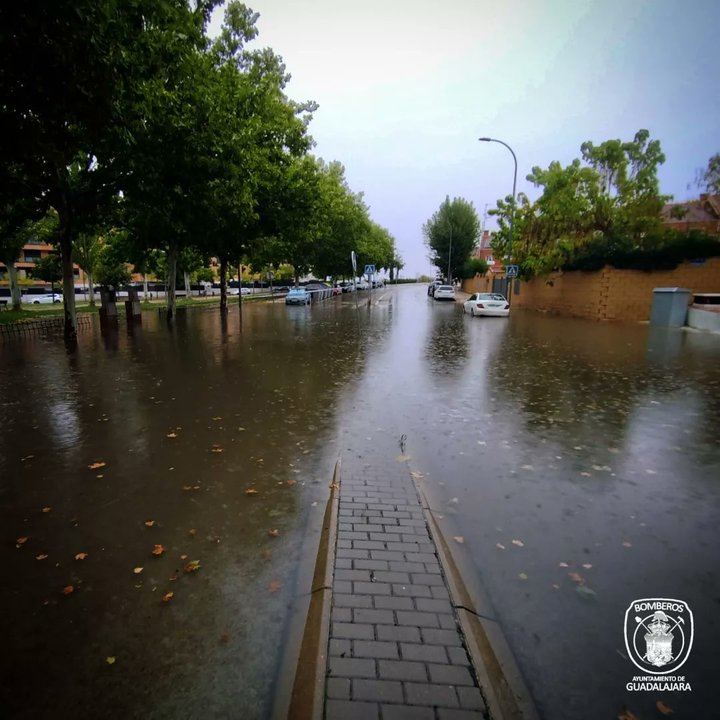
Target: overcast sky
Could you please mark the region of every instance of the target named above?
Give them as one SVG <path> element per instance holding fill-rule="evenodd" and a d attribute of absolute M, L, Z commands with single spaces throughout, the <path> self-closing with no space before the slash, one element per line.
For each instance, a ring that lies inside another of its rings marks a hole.
<path fill-rule="evenodd" d="M 373 219 L 391 230 L 406 265 L 405 276 L 431 271 L 420 226 L 448 195 L 471 199 L 482 219 L 486 206 L 512 191 L 512 157 L 502 145 L 478 143 L 478 136 L 499 137 L 513 146 L 518 157 L 518 190 L 536 194 L 524 178 L 534 165 L 546 166 L 553 160 L 570 163 L 584 140 L 629 139 L 642 127 L 661 140 L 667 159 L 660 173 L 662 191 L 681 199 L 696 196 L 695 173 L 720 147 L 720 0 L 384 0 L 254 0 L 246 3 L 260 14 L 258 44 L 270 46 L 283 57 L 292 76 L 287 93 L 296 100 L 312 99 L 320 103 L 311 125 L 317 156 L 343 162 L 352 189 L 364 192 Z"/>

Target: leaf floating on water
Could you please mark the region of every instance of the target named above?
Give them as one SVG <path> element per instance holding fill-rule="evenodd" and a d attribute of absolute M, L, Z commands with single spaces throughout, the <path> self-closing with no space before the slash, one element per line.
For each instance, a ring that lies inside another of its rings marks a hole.
<path fill-rule="evenodd" d="M 212 417 L 212 419 L 213 421 L 217 421 L 222 420 L 222 417 L 220 416 L 216 416 Z"/>
<path fill-rule="evenodd" d="M 672 709 L 662 701 L 656 701 L 656 707 L 659 712 L 664 715 L 669 715 L 675 713 Z"/>
<path fill-rule="evenodd" d="M 177 437 L 177 433 L 173 432 L 171 432 L 166 435 L 167 438 L 175 438 Z"/>
<path fill-rule="evenodd" d="M 188 534 L 193 537 L 195 537 L 197 533 L 197 531 L 195 528 L 191 528 L 190 530 L 189 528 Z"/>
<path fill-rule="evenodd" d="M 165 551 L 165 549 L 163 545 L 159 544 L 155 544 L 153 549 L 152 552 L 153 555 L 158 557 L 162 555 Z"/>
<path fill-rule="evenodd" d="M 623 541 L 621 545 L 627 548 L 628 548 L 632 547 L 632 543 L 631 543 L 628 541 Z"/>
<path fill-rule="evenodd" d="M 281 582 L 277 580 L 273 580 L 269 583 L 268 588 L 269 592 L 274 593 L 278 591 L 282 586 Z"/>
<path fill-rule="evenodd" d="M 36 560 L 40 561 L 45 559 L 49 556 L 46 554 L 39 554 L 37 555 L 36 556 Z"/>
<path fill-rule="evenodd" d="M 88 554 L 84 552 L 80 552 L 75 555 L 75 560 L 81 561 L 85 559 L 88 555 Z"/>
<path fill-rule="evenodd" d="M 142 573 L 144 569 L 143 567 L 135 567 L 133 570 L 134 574 L 138 575 Z"/>
<path fill-rule="evenodd" d="M 249 488 L 245 490 L 245 494 L 247 495 L 251 495 L 258 494 L 258 492 L 256 489 L 252 488 Z"/>
<path fill-rule="evenodd" d="M 570 566 L 568 564 L 564 562 L 560 562 L 559 565 L 559 567 L 566 568 Z"/>
<path fill-rule="evenodd" d="M 183 554 L 179 556 L 181 560 L 186 560 L 188 556 L 187 554 Z"/>
<path fill-rule="evenodd" d="M 74 589 L 73 585 L 68 585 L 63 588 L 62 593 L 65 595 L 69 595 L 73 593 Z"/>
<path fill-rule="evenodd" d="M 23 536 L 16 539 L 16 548 L 20 548 L 21 547 L 26 543 L 29 538 L 27 536 Z"/>
<path fill-rule="evenodd" d="M 172 591 L 168 592 L 162 596 L 162 602 L 166 603 L 170 601 L 173 598 L 174 594 Z"/>
<path fill-rule="evenodd" d="M 278 537 L 279 535 L 280 534 L 278 529 L 269 529 L 268 531 L 268 535 L 272 537 Z"/>
<path fill-rule="evenodd" d="M 106 463 L 103 461 L 98 461 L 92 463 L 88 465 L 88 469 L 92 470 L 96 470 L 102 468 L 106 466 Z"/>
<path fill-rule="evenodd" d="M 201 568 L 199 560 L 193 560 L 186 564 L 184 568 L 184 573 L 191 573 L 196 572 Z"/>
<path fill-rule="evenodd" d="M 297 484 L 297 481 L 294 479 L 288 479 L 286 482 L 287 485 L 290 486 Z"/>
<path fill-rule="evenodd" d="M 517 546 L 520 547 L 524 547 L 524 542 L 521 540 L 517 539 L 513 539 L 512 542 L 512 544 Z"/>
<path fill-rule="evenodd" d="M 627 709 L 623 709 L 618 716 L 618 720 L 638 720 L 636 715 Z"/>
<path fill-rule="evenodd" d="M 464 537 L 462 536 L 453 536 L 453 538 L 456 542 L 460 544 L 464 544 Z"/>
<path fill-rule="evenodd" d="M 42 513 L 47 513 L 51 512 L 52 508 L 48 506 L 42 508 Z"/>
<path fill-rule="evenodd" d="M 584 585 L 585 581 L 583 577 L 578 573 L 574 572 L 571 572 L 567 574 L 573 582 L 575 582 L 580 585 Z"/>
<path fill-rule="evenodd" d="M 581 566 L 585 569 L 590 569 L 593 567 L 591 563 L 585 563 Z"/>
<path fill-rule="evenodd" d="M 534 469 L 533 465 L 529 464 L 526 464 L 521 466 L 521 469 L 530 471 L 534 470 Z"/>
<path fill-rule="evenodd" d="M 223 452 L 223 448 L 217 444 L 213 444 L 212 449 L 211 447 L 211 452 L 216 453 L 221 453 Z"/>
<path fill-rule="evenodd" d="M 144 522 L 144 525 L 149 528 L 154 526 L 155 525 L 155 521 L 153 520 L 148 520 Z"/>
<path fill-rule="evenodd" d="M 526 573 L 522 572 L 518 574 L 519 579 L 524 581 L 528 579 L 528 575 Z"/>
<path fill-rule="evenodd" d="M 497 542 L 499 543 L 496 543 L 496 547 L 502 550 L 505 550 L 506 548 L 506 546 L 501 543 Z"/>
<path fill-rule="evenodd" d="M 400 463 L 407 462 L 411 459 L 411 455 L 401 454 L 396 457 L 396 461 Z"/>
<path fill-rule="evenodd" d="M 575 589 L 578 594 L 584 599 L 591 599 L 595 597 L 596 593 L 591 589 L 584 585 L 578 585 Z"/>
<path fill-rule="evenodd" d="M 115 664 L 116 660 L 117 659 L 113 656 L 107 656 L 105 660 L 108 665 L 112 665 Z"/>
<path fill-rule="evenodd" d="M 411 475 L 414 479 L 418 480 L 423 478 L 424 476 L 423 474 L 417 471 L 411 471 Z"/>

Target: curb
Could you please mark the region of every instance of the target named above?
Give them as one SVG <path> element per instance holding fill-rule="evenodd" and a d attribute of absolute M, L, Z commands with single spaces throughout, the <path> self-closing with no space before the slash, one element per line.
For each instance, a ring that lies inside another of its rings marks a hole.
<path fill-rule="evenodd" d="M 321 720 L 324 708 L 324 698 L 333 578 L 338 519 L 341 460 L 337 459 L 330 488 L 331 492 L 325 509 L 309 599 L 309 603 L 288 707 L 287 715 L 276 713 L 275 717 L 286 717 L 292 720 Z"/>
<path fill-rule="evenodd" d="M 422 484 L 417 478 L 413 479 L 421 500 L 421 505 L 445 575 L 451 599 L 492 720 L 539 720 L 539 714 L 502 629 L 496 619 L 488 598 L 472 568 L 472 563 L 461 551 L 452 548 L 446 539 L 446 534 L 452 535 L 452 523 L 444 514 L 437 517 L 430 506 Z M 470 589 L 463 578 L 461 567 L 466 568 L 465 577 L 474 580 Z M 445 527 L 445 532 L 440 525 L 440 519 Z"/>

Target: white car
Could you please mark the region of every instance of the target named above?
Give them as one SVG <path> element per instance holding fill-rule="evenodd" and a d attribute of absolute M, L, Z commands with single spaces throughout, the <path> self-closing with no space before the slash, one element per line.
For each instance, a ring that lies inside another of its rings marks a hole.
<path fill-rule="evenodd" d="M 510 306 L 503 295 L 496 293 L 474 293 L 463 305 L 464 312 L 469 313 L 473 316 L 487 316 L 508 317 L 510 310 Z"/>
<path fill-rule="evenodd" d="M 367 281 L 363 280 L 361 280 L 357 282 L 357 290 L 359 291 L 364 290 L 368 290 L 369 288 Z"/>
<path fill-rule="evenodd" d="M 448 300 L 455 301 L 455 290 L 453 286 L 449 285 L 440 285 L 436 288 L 433 296 L 435 300 Z"/>
<path fill-rule="evenodd" d="M 21 303 L 28 304 L 56 304 L 62 302 L 62 295 L 58 293 L 48 293 L 44 294 L 37 294 L 21 295 Z"/>

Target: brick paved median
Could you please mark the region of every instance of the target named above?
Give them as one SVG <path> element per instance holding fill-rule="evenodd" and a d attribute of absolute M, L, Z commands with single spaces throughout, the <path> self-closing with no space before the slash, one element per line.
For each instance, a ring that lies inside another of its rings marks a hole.
<path fill-rule="evenodd" d="M 462 638 L 434 544 L 427 529 L 416 488 L 404 465 L 399 465 L 380 477 L 375 473 L 353 473 L 341 482 L 325 698 L 326 720 L 438 720 L 486 718 L 486 709 Z"/>

